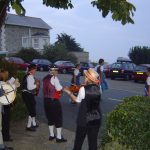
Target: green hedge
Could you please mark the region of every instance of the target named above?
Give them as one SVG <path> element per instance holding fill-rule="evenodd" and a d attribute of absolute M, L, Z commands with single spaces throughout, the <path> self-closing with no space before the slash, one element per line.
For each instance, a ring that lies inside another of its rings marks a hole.
<path fill-rule="evenodd" d="M 16 98 L 12 105 L 13 106 L 11 110 L 11 120 L 14 121 L 18 121 L 24 119 L 27 115 L 27 110 L 25 105 L 22 99 L 22 97 L 20 93 L 17 93 Z"/>
<path fill-rule="evenodd" d="M 150 148 L 150 98 L 146 97 L 136 96 L 132 96 L 134 97 L 125 98 L 123 102 L 124 103 L 119 104 L 112 112 L 108 114 L 106 124 L 106 133 L 103 137 L 101 145 L 102 150 L 108 150 L 108 144 L 111 150 L 111 148 L 112 148 L 116 149 L 116 145 L 118 146 L 117 150 L 121 149 L 126 150 L 124 149 L 139 150 L 149 150 Z"/>

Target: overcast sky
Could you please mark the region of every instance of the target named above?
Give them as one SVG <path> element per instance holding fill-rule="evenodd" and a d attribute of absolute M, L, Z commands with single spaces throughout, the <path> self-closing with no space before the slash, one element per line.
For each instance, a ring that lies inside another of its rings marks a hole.
<path fill-rule="evenodd" d="M 136 10 L 134 18 L 135 24 L 128 24 L 123 26 L 120 22 L 116 22 L 111 19 L 110 15 L 103 19 L 100 12 L 90 4 L 90 0 L 72 0 L 74 7 L 73 9 L 65 10 L 51 8 L 44 5 L 42 5 L 42 0 L 24 0 L 23 5 L 26 10 L 26 16 L 38 17 L 42 19 L 47 23 L 53 28 L 50 33 L 51 38 L 49 42 L 54 43 L 56 40 L 57 34 L 64 33 L 72 36 L 80 45 L 84 50 L 89 52 L 90 60 L 93 61 L 98 61 L 99 58 L 104 58 L 107 62 L 111 63 L 115 61 L 119 57 L 128 57 L 129 49 L 135 46 L 146 46 L 150 47 L 150 6 L 150 0 L 133 0 L 137 10 Z"/>

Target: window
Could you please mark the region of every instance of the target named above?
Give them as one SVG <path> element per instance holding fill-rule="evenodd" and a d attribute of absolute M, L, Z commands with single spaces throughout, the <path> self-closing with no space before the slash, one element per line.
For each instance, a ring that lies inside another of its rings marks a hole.
<path fill-rule="evenodd" d="M 27 37 L 22 37 L 22 47 L 26 48 L 29 47 L 29 38 Z"/>
<path fill-rule="evenodd" d="M 39 49 L 39 39 L 38 38 L 34 38 L 33 41 L 33 48 L 38 49 Z"/>

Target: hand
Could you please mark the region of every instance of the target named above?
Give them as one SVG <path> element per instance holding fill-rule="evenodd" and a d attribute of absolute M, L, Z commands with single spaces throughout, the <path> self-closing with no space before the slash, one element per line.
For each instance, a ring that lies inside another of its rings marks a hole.
<path fill-rule="evenodd" d="M 14 83 L 16 87 L 16 88 L 20 87 L 19 79 L 17 77 L 14 82 Z"/>
<path fill-rule="evenodd" d="M 68 88 L 69 87 L 66 87 L 62 90 L 65 92 L 69 95 L 71 94 L 71 93 Z"/>

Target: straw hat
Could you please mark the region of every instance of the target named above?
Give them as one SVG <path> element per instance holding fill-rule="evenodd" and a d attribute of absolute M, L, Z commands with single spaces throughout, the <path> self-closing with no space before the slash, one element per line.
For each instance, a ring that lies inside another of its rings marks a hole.
<path fill-rule="evenodd" d="M 84 70 L 84 73 L 87 78 L 95 83 L 97 83 L 98 85 L 99 81 L 98 79 L 99 75 L 94 69 L 90 68 L 88 70 Z"/>

